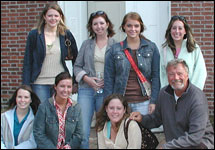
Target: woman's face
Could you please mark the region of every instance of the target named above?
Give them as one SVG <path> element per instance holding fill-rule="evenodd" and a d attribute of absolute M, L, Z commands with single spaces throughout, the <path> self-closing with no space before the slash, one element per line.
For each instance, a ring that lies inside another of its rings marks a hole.
<path fill-rule="evenodd" d="M 106 35 L 107 34 L 108 24 L 109 23 L 106 23 L 105 19 L 102 17 L 96 17 L 98 18 L 94 18 L 92 22 L 92 28 L 96 35 L 99 36 Z"/>
<path fill-rule="evenodd" d="M 49 9 L 44 17 L 45 21 L 46 21 L 46 25 L 52 28 L 57 26 L 59 23 L 61 19 L 60 13 L 57 11 L 53 9 Z"/>
<path fill-rule="evenodd" d="M 184 26 L 184 23 L 182 21 L 178 20 L 176 20 L 173 24 L 171 28 L 171 37 L 172 37 L 174 41 L 182 41 L 184 36 L 186 33 Z"/>
<path fill-rule="evenodd" d="M 125 109 L 122 103 L 119 99 L 112 99 L 109 103 L 107 107 L 106 106 L 106 111 L 109 118 L 111 122 L 112 123 L 116 123 L 120 121 L 123 117 L 125 113 L 126 110 Z"/>
<path fill-rule="evenodd" d="M 23 89 L 19 89 L 17 92 L 16 99 L 17 109 L 24 110 L 28 109 L 31 102 L 32 102 L 31 97 L 31 95 L 29 91 Z"/>
<path fill-rule="evenodd" d="M 56 91 L 56 98 L 67 100 L 72 92 L 72 79 L 65 79 L 60 81 L 59 82 L 55 87 L 54 87 Z"/>
<path fill-rule="evenodd" d="M 140 33 L 141 29 L 141 25 L 140 25 L 139 21 L 131 19 L 127 19 L 127 21 L 123 28 L 124 28 L 125 32 L 126 33 L 128 38 L 139 38 Z"/>

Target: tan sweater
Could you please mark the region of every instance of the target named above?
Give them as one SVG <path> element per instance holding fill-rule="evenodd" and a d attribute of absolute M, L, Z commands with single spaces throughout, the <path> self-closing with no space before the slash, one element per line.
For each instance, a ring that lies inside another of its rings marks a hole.
<path fill-rule="evenodd" d="M 46 55 L 44 61 L 42 65 L 41 71 L 38 77 L 34 83 L 35 84 L 46 84 L 50 85 L 54 84 L 55 77 L 61 72 L 65 71 L 64 70 L 63 66 L 61 62 L 61 57 L 60 44 L 59 37 L 57 37 L 55 41 L 54 43 L 53 41 L 53 45 L 50 49 L 46 44 Z"/>
<path fill-rule="evenodd" d="M 136 149 L 140 149 L 141 147 L 142 136 L 141 135 L 141 131 L 138 125 L 135 121 L 131 121 L 129 125 L 128 132 L 128 139 L 129 145 L 127 145 L 127 142 L 124 135 L 124 121 L 126 120 L 123 120 L 121 124 L 118 132 L 116 136 L 115 143 L 111 140 L 112 139 L 107 138 L 107 122 L 106 122 L 103 130 L 99 132 L 98 133 L 98 148 L 101 149 Z"/>

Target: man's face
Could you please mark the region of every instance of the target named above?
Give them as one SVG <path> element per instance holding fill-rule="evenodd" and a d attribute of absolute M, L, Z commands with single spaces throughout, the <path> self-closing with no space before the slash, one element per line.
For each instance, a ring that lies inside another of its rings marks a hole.
<path fill-rule="evenodd" d="M 185 69 L 183 65 L 182 64 L 178 64 L 175 66 L 169 66 L 167 70 L 168 77 L 168 81 L 172 88 L 176 91 L 185 91 L 187 87 L 188 81 L 188 74 Z"/>

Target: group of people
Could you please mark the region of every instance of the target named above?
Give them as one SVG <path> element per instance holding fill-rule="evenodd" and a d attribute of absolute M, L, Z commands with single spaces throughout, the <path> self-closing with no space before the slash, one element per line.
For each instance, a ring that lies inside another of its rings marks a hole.
<path fill-rule="evenodd" d="M 155 44 L 143 35 L 145 26 L 139 14 L 135 12 L 131 12 L 125 15 L 120 28 L 126 35 L 126 40 L 119 42 L 112 38 L 115 34 L 112 23 L 104 11 L 93 12 L 89 17 L 87 28 L 89 35 L 89 39 L 84 41 L 78 51 L 75 39 L 65 24 L 65 18 L 60 6 L 54 3 L 46 6 L 41 14 L 36 28 L 29 32 L 26 45 L 23 68 L 23 85 L 16 90 L 9 102 L 9 109 L 1 114 L 1 148 L 15 148 L 64 149 L 79 148 L 88 149 L 91 123 L 95 111 L 97 112 L 96 119 L 96 129 L 98 137 L 98 148 L 141 148 L 141 132 L 136 121 L 141 122 L 145 127 L 150 129 L 163 125 L 166 143 L 157 148 L 214 148 L 214 132 L 209 120 L 207 100 L 203 92 L 207 74 L 205 63 L 201 50 L 193 38 L 192 31 L 184 16 L 172 16 L 165 35 L 166 40 L 160 52 Z M 71 93 L 77 92 L 73 90 L 76 83 L 78 83 L 78 97 L 77 102 L 71 99 Z M 128 143 L 124 134 L 124 125 L 129 119 L 133 119 L 128 128 Z M 70 60 L 74 70 L 72 75 L 64 60 Z"/>

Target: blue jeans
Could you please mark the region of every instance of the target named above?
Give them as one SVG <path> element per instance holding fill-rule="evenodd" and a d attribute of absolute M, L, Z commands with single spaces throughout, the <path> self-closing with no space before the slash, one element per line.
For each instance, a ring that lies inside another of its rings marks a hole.
<path fill-rule="evenodd" d="M 89 149 L 89 140 L 91 124 L 93 115 L 95 110 L 96 110 L 97 113 L 102 106 L 103 102 L 103 93 L 99 94 L 92 88 L 79 88 L 78 93 L 78 102 L 80 105 L 82 113 L 83 125 L 83 129 L 84 135 L 83 140 L 81 146 L 82 149 Z"/>
<path fill-rule="evenodd" d="M 148 113 L 149 100 L 146 101 L 138 103 L 130 103 L 128 104 L 131 109 L 132 112 L 139 112 L 143 115 L 149 114 Z"/>
<path fill-rule="evenodd" d="M 52 96 L 54 92 L 53 85 L 46 85 L 36 84 L 32 84 L 32 90 L 36 93 L 39 98 L 41 102 L 41 103 L 45 101 L 46 100 L 48 100 L 51 96 L 52 98 Z"/>

